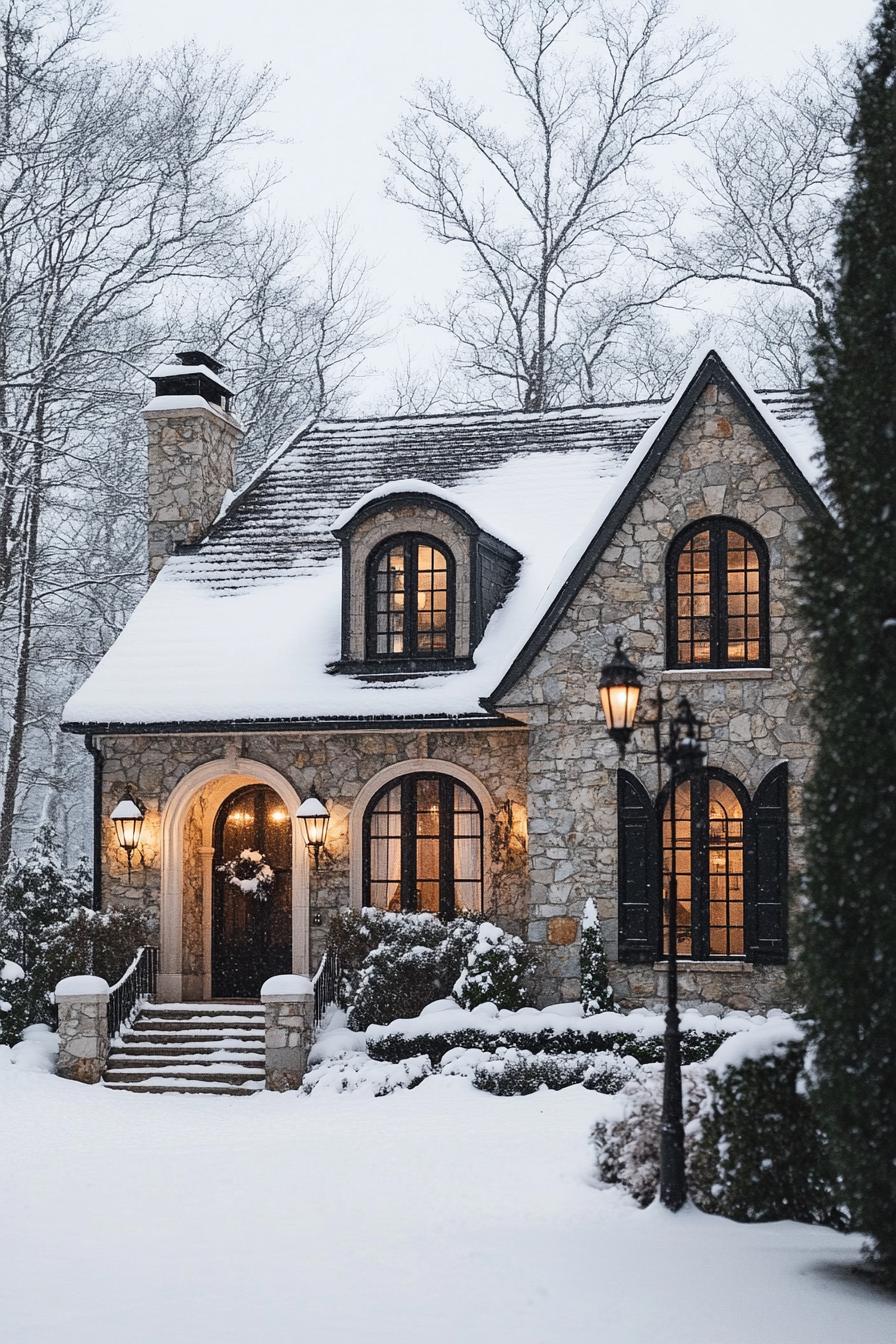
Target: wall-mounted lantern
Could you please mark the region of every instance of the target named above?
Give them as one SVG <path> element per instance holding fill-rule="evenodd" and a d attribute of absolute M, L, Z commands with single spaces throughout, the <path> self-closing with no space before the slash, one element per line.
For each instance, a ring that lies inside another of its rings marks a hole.
<path fill-rule="evenodd" d="M 144 820 L 144 812 L 129 790 L 125 796 L 116 806 L 111 813 L 111 820 L 113 821 L 119 846 L 126 852 L 129 884 L 131 879 L 133 856 L 138 847 Z"/>
<path fill-rule="evenodd" d="M 643 680 L 639 671 L 624 652 L 622 637 L 616 637 L 613 657 L 603 666 L 598 686 L 601 705 L 606 722 L 608 734 L 617 744 L 622 757 L 632 733 Z"/>
<path fill-rule="evenodd" d="M 296 814 L 302 823 L 306 840 L 306 846 L 313 856 L 314 868 L 318 871 L 321 850 L 324 848 L 330 816 L 328 809 L 319 797 L 312 793 L 302 802 Z"/>

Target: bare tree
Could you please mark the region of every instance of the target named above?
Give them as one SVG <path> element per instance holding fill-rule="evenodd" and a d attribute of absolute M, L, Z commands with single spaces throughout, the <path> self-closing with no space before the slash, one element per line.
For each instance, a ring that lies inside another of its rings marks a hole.
<path fill-rule="evenodd" d="M 812 367 L 808 354 L 817 324 L 823 319 L 838 205 L 849 176 L 848 132 L 852 113 L 853 53 L 846 48 L 834 57 L 817 53 L 812 61 L 778 87 L 742 87 L 731 112 L 719 125 L 704 124 L 697 136 L 703 162 L 689 174 L 696 196 L 699 227 L 691 240 L 675 239 L 669 254 L 676 272 L 683 266 L 701 280 L 737 282 L 748 285 L 755 293 L 742 317 L 753 324 L 752 346 L 758 338 L 770 346 L 772 367 L 802 383 Z"/>
<path fill-rule="evenodd" d="M 248 232 L 235 252 L 228 273 L 209 295 L 203 291 L 192 326 L 201 344 L 217 354 L 227 367 L 237 393 L 238 413 L 247 432 L 239 465 L 241 476 L 253 472 L 302 420 L 340 411 L 357 384 L 365 358 L 377 342 L 382 305 L 371 295 L 369 270 L 343 212 L 334 212 L 304 234 L 274 221 Z"/>
<path fill-rule="evenodd" d="M 210 276 L 225 269 L 236 229 L 267 184 L 264 176 L 240 186 L 228 158 L 234 146 L 256 139 L 255 120 L 272 87 L 267 71 L 248 79 L 235 67 L 185 46 L 156 59 L 113 66 L 85 56 L 83 49 L 103 11 L 93 0 L 23 5 L 8 1 L 0 9 L 4 79 L 0 85 L 0 122 L 4 130 L 0 161 L 0 557 L 0 617 L 6 629 L 3 708 L 7 718 L 0 811 L 0 872 L 8 862 L 29 717 L 29 696 L 44 550 L 45 510 L 52 497 L 77 491 L 77 475 L 95 445 L 121 376 L 115 350 L 138 359 L 144 319 L 172 278 Z M 135 343 L 129 351 L 121 336 L 126 330 Z"/>
<path fill-rule="evenodd" d="M 443 82 L 422 83 L 390 144 L 390 196 L 418 210 L 434 238 L 464 249 L 466 282 L 443 311 L 424 310 L 423 319 L 443 328 L 456 340 L 461 363 L 479 392 L 473 396 L 492 405 L 515 403 L 532 412 L 560 402 L 581 385 L 581 355 L 588 350 L 593 376 L 601 344 L 640 317 L 643 307 L 672 293 L 684 277 L 644 268 L 645 241 L 669 223 L 669 206 L 639 177 L 657 148 L 694 133 L 710 111 L 703 89 L 708 64 L 720 46 L 712 30 L 702 25 L 676 33 L 670 26 L 668 0 L 635 0 L 616 8 L 597 0 L 470 0 L 470 14 L 503 63 L 511 99 L 506 119 L 498 121 Z M 597 308 L 601 313 L 599 334 L 592 341 L 588 323 Z"/>

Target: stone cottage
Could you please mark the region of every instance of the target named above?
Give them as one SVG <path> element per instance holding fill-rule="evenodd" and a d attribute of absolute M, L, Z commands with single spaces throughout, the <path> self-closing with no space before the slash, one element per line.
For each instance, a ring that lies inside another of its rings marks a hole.
<path fill-rule="evenodd" d="M 788 908 L 800 864 L 802 789 L 813 751 L 805 711 L 806 643 L 797 621 L 794 576 L 801 522 L 822 505 L 812 481 L 817 437 L 805 393 L 753 392 L 714 351 L 704 352 L 670 401 L 566 409 L 537 414 L 497 412 L 322 421 L 300 429 L 253 479 L 234 492 L 233 463 L 241 432 L 219 364 L 197 351 L 155 371 L 155 397 L 147 404 L 149 588 L 117 641 L 65 709 L 65 729 L 84 735 L 94 759 L 97 901 L 144 906 L 158 923 L 163 999 L 253 999 L 268 975 L 312 972 L 322 954 L 330 914 L 342 907 L 485 913 L 538 947 L 543 1003 L 577 996 L 579 919 L 588 896 L 597 901 L 620 1001 L 653 1006 L 664 994 L 671 809 L 674 805 L 682 1000 L 739 1007 L 787 1006 Z M 637 728 L 623 763 L 599 713 L 598 680 L 618 635 L 644 675 L 643 711 L 660 689 L 667 704 L 686 694 L 707 725 L 708 767 L 681 782 L 673 801 L 660 786 L 649 727 Z M 144 816 L 136 847 L 122 849 L 112 815 L 122 802 Z M 327 824 L 324 838 L 309 825 L 308 811 Z"/>

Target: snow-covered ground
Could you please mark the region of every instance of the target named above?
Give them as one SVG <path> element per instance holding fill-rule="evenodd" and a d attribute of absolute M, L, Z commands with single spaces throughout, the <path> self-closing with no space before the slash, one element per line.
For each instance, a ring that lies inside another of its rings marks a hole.
<path fill-rule="evenodd" d="M 506 1100 L 475 1091 L 462 1077 L 436 1077 L 383 1098 L 321 1091 L 308 1097 L 261 1094 L 245 1099 L 120 1094 L 72 1083 L 10 1063 L 0 1049 L 0 1336 L 10 1344 L 126 1340 L 131 1344 L 275 1344 L 313 1339 L 394 1344 L 537 1344 L 605 1338 L 616 1344 L 754 1344 L 891 1344 L 896 1337 L 896 1303 L 850 1271 L 859 1261 L 859 1239 L 790 1223 L 747 1227 L 688 1211 L 676 1216 L 636 1209 L 624 1196 L 594 1185 L 587 1134 L 596 1114 L 619 1103 L 580 1088 Z"/>

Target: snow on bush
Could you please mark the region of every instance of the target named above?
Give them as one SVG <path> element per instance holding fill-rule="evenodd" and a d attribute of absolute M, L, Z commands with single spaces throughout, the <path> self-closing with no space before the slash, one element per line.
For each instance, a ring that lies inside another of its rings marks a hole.
<path fill-rule="evenodd" d="M 623 1107 L 617 1118 L 599 1118 L 592 1132 L 598 1176 L 603 1183 L 622 1185 L 642 1207 L 648 1205 L 656 1197 L 659 1181 L 660 1126 L 663 1088 L 663 1069 L 661 1065 L 652 1065 L 645 1068 L 624 1085 L 619 1095 Z M 706 1095 L 706 1066 L 692 1065 L 682 1069 L 683 1111 L 686 1125 L 695 1120 Z"/>
<path fill-rule="evenodd" d="M 28 998 L 24 970 L 19 964 L 0 955 L 0 1044 L 11 1045 L 19 1039 L 28 1020 Z"/>
<path fill-rule="evenodd" d="M 525 1050 L 501 1048 L 492 1056 L 481 1059 L 473 1066 L 472 1081 L 477 1088 L 499 1096 L 515 1096 L 531 1094 L 543 1087 L 554 1091 L 580 1083 L 591 1090 L 609 1094 L 618 1092 L 638 1070 L 637 1062 L 630 1057 L 620 1057 L 609 1052 L 570 1054 L 535 1053 Z"/>
<path fill-rule="evenodd" d="M 483 922 L 478 928 L 475 942 L 468 952 L 464 966 L 453 988 L 453 994 L 462 1007 L 473 1008 L 484 1003 L 492 1003 L 508 1009 L 516 1009 L 527 1004 L 530 996 L 529 985 L 535 962 L 534 954 L 524 941 L 489 922 Z"/>
<path fill-rule="evenodd" d="M 58 981 L 71 975 L 98 974 L 112 984 L 127 967 L 135 951 L 147 939 L 147 918 L 141 911 L 92 910 L 92 884 L 86 860 L 79 861 L 74 870 L 66 870 L 59 859 L 53 830 L 43 825 L 25 855 L 12 860 L 0 890 L 0 940 L 8 956 L 23 969 L 25 979 L 17 982 L 12 993 L 0 994 L 12 1007 L 0 1015 L 0 1038 L 8 1042 L 17 1039 L 27 1024 L 52 1021 L 51 993 Z"/>
<path fill-rule="evenodd" d="M 639 1009 L 627 1014 L 611 1011 L 582 1018 L 569 1011 L 578 1005 L 565 1005 L 543 1010 L 528 1008 L 512 1011 L 499 1009 L 493 1004 L 482 1004 L 471 1010 L 460 1009 L 450 1001 L 432 1004 L 415 1018 L 394 1020 L 386 1025 L 371 1025 L 366 1032 L 367 1048 L 372 1058 L 393 1062 L 423 1052 L 437 1064 L 448 1050 L 457 1048 L 493 1051 L 505 1047 L 555 1054 L 605 1051 L 634 1057 L 640 1064 L 662 1061 L 664 1020 L 661 1014 Z M 707 1059 L 729 1034 L 746 1032 L 767 1021 L 765 1017 L 752 1018 L 743 1012 L 732 1012 L 720 1017 L 687 1010 L 682 1015 L 682 1052 L 685 1063 Z"/>
<path fill-rule="evenodd" d="M 581 923 L 580 969 L 581 999 L 585 1013 L 589 1015 L 613 1009 L 613 993 L 609 980 L 608 964 L 597 910 L 593 898 L 586 900 Z"/>
<path fill-rule="evenodd" d="M 782 1016 L 727 1040 L 707 1063 L 683 1068 L 686 1167 L 689 1195 L 700 1210 L 745 1222 L 790 1219 L 845 1229 L 849 1221 L 839 1183 L 831 1167 L 828 1146 L 818 1124 L 804 1070 L 804 1047 L 799 1026 Z M 654 1200 L 659 1182 L 659 1138 L 663 1082 L 662 1066 L 648 1066 L 621 1090 L 622 1113 L 599 1121 L 593 1132 L 599 1178 L 608 1184 L 620 1184 L 643 1206 Z"/>
<path fill-rule="evenodd" d="M 764 1029 L 725 1043 L 707 1065 L 708 1092 L 688 1141 L 691 1194 L 702 1210 L 742 1221 L 767 1221 L 787 1218 L 845 1229 L 850 1225 L 840 1181 L 833 1168 L 828 1141 L 820 1126 L 810 1082 L 805 1073 L 805 1045 L 798 1024 L 785 1020 L 768 1024 Z"/>
<path fill-rule="evenodd" d="M 351 1092 L 373 1097 L 385 1096 L 399 1089 L 415 1087 L 434 1072 L 428 1057 L 421 1055 L 392 1065 L 373 1061 L 364 1053 L 353 1052 L 326 1059 L 307 1072 L 302 1084 L 302 1091 L 307 1094 L 330 1095 Z"/>
<path fill-rule="evenodd" d="M 341 989 L 348 1011 L 349 1025 L 356 1030 L 418 1015 L 429 1003 L 453 992 L 466 1008 L 490 1001 L 511 1010 L 528 1002 L 528 984 L 535 956 L 523 941 L 479 917 L 462 915 L 446 923 L 434 915 L 385 912 L 368 908 L 358 913 L 341 911 L 330 924 L 329 943 L 339 954 L 342 980 Z"/>

